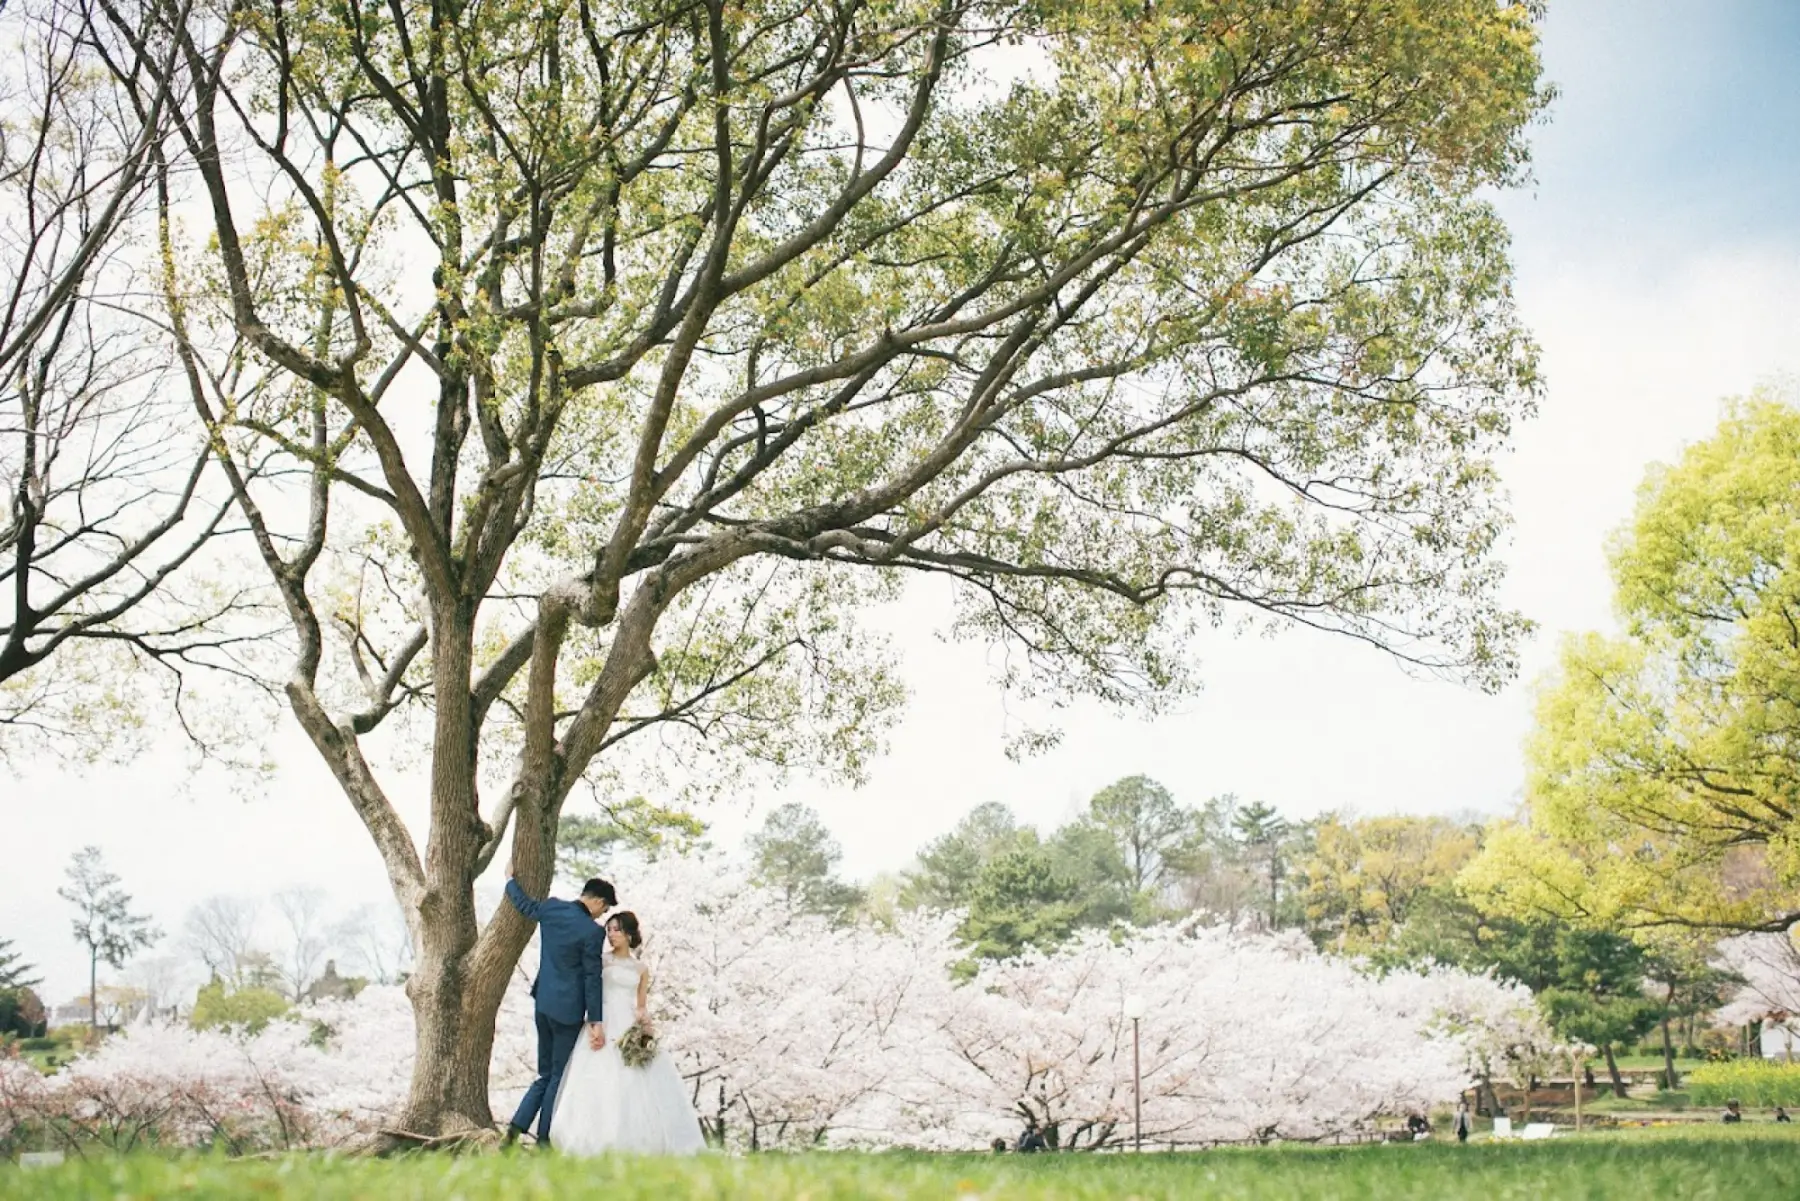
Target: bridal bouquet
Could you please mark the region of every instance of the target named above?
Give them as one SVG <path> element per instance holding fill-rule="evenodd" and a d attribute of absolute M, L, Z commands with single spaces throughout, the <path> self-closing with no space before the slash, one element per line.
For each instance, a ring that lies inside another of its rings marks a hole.
<path fill-rule="evenodd" d="M 642 1025 L 632 1025 L 618 1041 L 618 1047 L 622 1060 L 627 1067 L 642 1068 L 648 1065 L 656 1056 L 659 1047 L 655 1037 L 646 1031 Z"/>

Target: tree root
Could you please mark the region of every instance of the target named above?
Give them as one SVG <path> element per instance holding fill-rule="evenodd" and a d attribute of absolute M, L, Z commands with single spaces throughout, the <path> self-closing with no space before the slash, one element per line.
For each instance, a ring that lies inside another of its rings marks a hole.
<path fill-rule="evenodd" d="M 382 1127 L 345 1148 L 345 1154 L 356 1157 L 383 1157 L 411 1152 L 446 1152 L 452 1154 L 487 1154 L 498 1150 L 501 1144 L 501 1135 L 493 1127 L 472 1127 L 437 1135 L 431 1135 L 390 1127 Z"/>

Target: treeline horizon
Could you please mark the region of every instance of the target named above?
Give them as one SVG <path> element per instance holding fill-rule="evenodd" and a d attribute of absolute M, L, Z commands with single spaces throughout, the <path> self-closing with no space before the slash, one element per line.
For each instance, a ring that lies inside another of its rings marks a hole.
<path fill-rule="evenodd" d="M 1742 979 L 1715 962 L 1726 931 L 1693 931 L 1647 940 L 1632 930 L 1584 925 L 1555 914 L 1521 911 L 1482 887 L 1489 833 L 1516 828 L 1505 816 L 1325 813 L 1309 819 L 1289 819 L 1272 806 L 1225 794 L 1186 806 L 1148 775 L 1131 775 L 1100 789 L 1074 817 L 1044 832 L 999 802 L 977 803 L 947 832 L 922 844 L 909 867 L 855 882 L 841 874 L 842 849 L 818 813 L 800 802 L 779 806 L 744 840 L 748 867 L 755 881 L 778 888 L 797 909 L 841 921 L 890 921 L 899 909 L 955 910 L 964 914 L 956 932 L 968 955 L 965 966 L 1056 949 L 1085 929 L 1126 929 L 1182 920 L 1304 936 L 1322 951 L 1358 957 L 1375 973 L 1440 964 L 1485 972 L 1529 986 L 1560 1036 L 1595 1045 L 1620 1096 L 1628 1088 L 1616 1058 L 1642 1045 L 1662 1053 L 1668 1080 L 1679 1080 L 1678 1057 L 1727 1052 L 1734 1043 L 1707 1022 Z M 570 877 L 628 870 L 628 861 L 707 847 L 702 823 L 636 799 L 600 818 L 565 814 L 558 858 Z"/>

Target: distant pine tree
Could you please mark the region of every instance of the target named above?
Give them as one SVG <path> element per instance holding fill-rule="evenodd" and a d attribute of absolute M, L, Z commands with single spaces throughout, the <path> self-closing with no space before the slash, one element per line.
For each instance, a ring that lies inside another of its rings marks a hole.
<path fill-rule="evenodd" d="M 22 956 L 13 950 L 11 940 L 0 937 L 0 989 L 22 989 L 31 988 L 41 983 L 41 978 L 33 975 L 34 967 L 23 960 Z"/>

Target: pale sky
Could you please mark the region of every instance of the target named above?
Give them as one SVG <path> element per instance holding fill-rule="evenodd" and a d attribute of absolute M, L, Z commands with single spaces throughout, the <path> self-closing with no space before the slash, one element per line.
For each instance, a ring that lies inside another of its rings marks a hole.
<path fill-rule="evenodd" d="M 1523 426 L 1503 470 L 1516 517 L 1506 598 L 1541 624 L 1519 681 L 1495 697 L 1407 674 L 1376 650 L 1304 631 L 1240 640 L 1221 633 L 1196 648 L 1206 691 L 1180 711 L 1153 722 L 1076 707 L 1064 714 L 1065 742 L 1048 755 L 1015 765 L 1001 753 L 1007 715 L 982 648 L 941 641 L 948 600 L 929 584 L 913 590 L 904 616 L 883 614 L 899 643 L 912 704 L 862 790 L 804 780 L 705 814 L 726 844 L 783 799 L 817 807 L 843 843 L 846 871 L 857 877 L 904 866 L 914 850 L 978 803 L 996 799 L 1045 827 L 1063 821 L 1093 792 L 1121 776 L 1147 772 L 1188 803 L 1230 791 L 1302 818 L 1333 807 L 1365 812 L 1507 812 L 1518 800 L 1531 691 L 1564 632 L 1606 626 L 1611 618 L 1603 543 L 1628 515 L 1645 468 L 1712 430 L 1720 400 L 1800 367 L 1800 95 L 1790 71 L 1800 59 L 1800 3 L 1561 0 L 1545 27 L 1547 71 L 1561 90 L 1550 123 L 1536 130 L 1536 186 L 1501 199 L 1514 233 L 1521 311 L 1543 346 L 1547 391 L 1539 418 Z M 213 892 L 264 893 L 295 883 L 326 888 L 340 909 L 387 898 L 375 850 L 311 751 L 290 729 L 274 786 L 248 801 L 207 781 L 185 781 L 151 763 L 83 775 L 46 770 L 1 784 L 6 851 L 0 885 L 0 931 L 41 968 L 46 1001 L 60 1002 L 85 988 L 85 966 L 55 892 L 72 851 L 96 842 L 147 910 L 172 932 L 190 905 Z"/>

